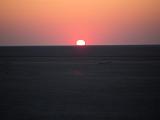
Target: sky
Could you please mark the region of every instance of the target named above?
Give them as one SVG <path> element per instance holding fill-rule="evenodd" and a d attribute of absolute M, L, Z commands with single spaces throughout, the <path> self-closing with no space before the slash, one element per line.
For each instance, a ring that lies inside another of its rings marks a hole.
<path fill-rule="evenodd" d="M 160 0 L 0 0 L 0 45 L 74 45 L 78 39 L 84 39 L 88 45 L 123 45 L 156 44 L 160 44 Z"/>

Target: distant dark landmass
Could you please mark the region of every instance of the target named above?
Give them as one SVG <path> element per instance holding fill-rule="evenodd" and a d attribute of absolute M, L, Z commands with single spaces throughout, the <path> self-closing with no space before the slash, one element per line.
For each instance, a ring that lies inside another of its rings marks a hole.
<path fill-rule="evenodd" d="M 160 45 L 136 45 L 122 46 L 117 46 L 7 46 L 0 47 L 0 115 L 1 113 L 0 120 L 9 120 L 13 119 L 18 120 L 160 120 L 160 106 Z"/>
<path fill-rule="evenodd" d="M 160 56 L 159 51 L 160 53 L 160 45 L 110 45 L 106 46 L 7 46 L 0 47 L 0 56 L 15 56 L 36 57 L 40 56 L 45 57 L 67 57 L 65 56 L 72 57 L 102 57 L 106 56 L 111 57 L 111 56 L 130 57 L 130 56 L 135 57 L 141 57 L 145 56 L 150 57 L 148 56 L 155 57 Z"/>

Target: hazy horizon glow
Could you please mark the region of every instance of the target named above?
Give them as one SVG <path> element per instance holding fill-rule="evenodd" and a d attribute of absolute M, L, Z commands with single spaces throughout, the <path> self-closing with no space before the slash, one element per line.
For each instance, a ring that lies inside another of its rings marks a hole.
<path fill-rule="evenodd" d="M 117 44 L 115 45 L 124 44 L 160 44 L 160 2 L 157 0 L 93 0 L 0 0 L 0 45 L 75 45 L 75 42 L 79 39 L 83 39 L 87 41 L 87 45 L 108 45 Z"/>

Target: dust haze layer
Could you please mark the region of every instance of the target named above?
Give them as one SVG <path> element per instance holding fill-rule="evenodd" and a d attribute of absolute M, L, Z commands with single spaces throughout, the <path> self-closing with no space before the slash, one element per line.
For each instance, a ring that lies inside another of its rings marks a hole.
<path fill-rule="evenodd" d="M 159 14 L 160 8 L 160 4 L 159 0 L 99 0 L 62 0 L 22 0 L 0 0 L 0 44 L 3 45 L 74 45 L 76 40 L 81 39 L 85 39 L 88 45 L 111 45 L 116 44 L 121 45 L 142 44 L 160 44 L 160 18 Z"/>

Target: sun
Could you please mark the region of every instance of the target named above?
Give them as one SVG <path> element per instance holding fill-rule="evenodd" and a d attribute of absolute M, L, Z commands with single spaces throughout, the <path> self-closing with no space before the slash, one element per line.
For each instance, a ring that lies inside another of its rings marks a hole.
<path fill-rule="evenodd" d="M 85 40 L 77 40 L 76 45 L 81 46 L 85 46 L 86 44 Z"/>

